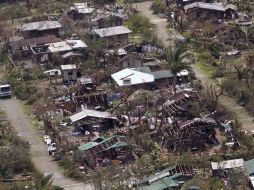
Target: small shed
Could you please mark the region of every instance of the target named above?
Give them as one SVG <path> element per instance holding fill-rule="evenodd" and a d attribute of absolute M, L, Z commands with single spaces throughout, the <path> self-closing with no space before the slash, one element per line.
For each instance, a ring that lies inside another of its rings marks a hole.
<path fill-rule="evenodd" d="M 81 75 L 81 72 L 79 68 L 77 68 L 75 64 L 72 64 L 68 65 L 61 65 L 61 70 L 63 81 L 63 82 L 76 81 L 77 81 L 78 77 L 79 79 Z"/>

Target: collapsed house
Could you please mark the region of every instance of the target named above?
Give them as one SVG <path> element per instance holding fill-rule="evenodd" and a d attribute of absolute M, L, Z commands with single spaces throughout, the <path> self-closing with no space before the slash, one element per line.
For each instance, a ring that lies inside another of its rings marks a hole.
<path fill-rule="evenodd" d="M 158 108 L 159 115 L 157 124 L 154 131 L 150 133 L 150 136 L 163 147 L 175 151 L 181 151 L 186 150 L 190 148 L 194 150 L 199 149 L 204 149 L 206 144 L 211 144 L 215 145 L 218 144 L 218 140 L 216 138 L 216 133 L 214 128 L 217 126 L 217 122 L 212 118 L 207 117 L 197 118 L 193 118 L 188 115 L 190 103 L 194 101 L 200 101 L 200 97 L 198 91 L 181 91 L 177 93 L 167 100 L 163 97 L 158 100 L 157 104 L 162 104 Z M 153 122 L 154 124 L 157 122 Z"/>
<path fill-rule="evenodd" d="M 78 147 L 78 150 L 81 151 L 83 159 L 90 167 L 94 167 L 98 165 L 102 166 L 106 166 L 112 164 L 124 164 L 133 159 L 132 152 L 132 146 L 129 142 L 127 138 L 124 136 L 112 136 L 108 138 L 106 138 L 96 137 L 93 141 L 82 145 Z"/>
<path fill-rule="evenodd" d="M 184 6 L 184 10 L 189 20 L 194 20 L 201 17 L 213 18 L 222 19 L 226 18 L 227 19 L 235 19 L 237 16 L 237 8 L 235 5 L 229 4 L 225 5 L 222 3 L 207 3 L 199 2 L 195 2 Z"/>
<path fill-rule="evenodd" d="M 216 135 L 214 128 L 217 124 L 213 119 L 203 118 L 196 118 L 192 120 L 183 121 L 178 124 L 171 125 L 169 126 L 165 126 L 162 130 L 163 135 L 160 138 L 160 145 L 165 148 L 170 149 L 174 151 L 180 151 L 187 150 L 190 148 L 194 150 L 204 149 L 205 147 L 204 143 L 213 144 L 218 144 L 218 142 L 215 135 Z"/>
<path fill-rule="evenodd" d="M 60 30 L 62 27 L 62 25 L 57 21 L 40 21 L 38 22 L 26 23 L 21 26 L 20 30 L 23 36 L 26 37 L 36 37 L 46 35 L 52 35 L 59 36 L 60 34 Z"/>
<path fill-rule="evenodd" d="M 116 27 L 111 27 L 107 28 L 97 29 L 93 30 L 94 34 L 99 38 L 104 39 L 106 40 L 107 46 L 113 46 L 117 43 L 124 44 L 128 43 L 128 36 L 132 31 L 127 28 L 128 27 L 120 26 L 114 26 Z"/>
<path fill-rule="evenodd" d="M 86 134 L 90 134 L 94 132 L 100 132 L 105 131 L 109 129 L 115 128 L 117 122 L 117 118 L 112 116 L 112 114 L 108 112 L 104 112 L 93 110 L 87 109 L 83 109 L 83 110 L 69 117 L 72 123 L 73 125 L 74 123 L 75 129 L 76 131 L 80 131 L 86 133 Z"/>
<path fill-rule="evenodd" d="M 135 185 L 136 186 L 141 190 L 161 190 L 170 189 L 179 190 L 183 184 L 185 182 L 191 179 L 196 174 L 196 170 L 191 166 L 187 165 L 175 165 L 155 174 L 145 178 L 142 180 L 138 181 Z"/>

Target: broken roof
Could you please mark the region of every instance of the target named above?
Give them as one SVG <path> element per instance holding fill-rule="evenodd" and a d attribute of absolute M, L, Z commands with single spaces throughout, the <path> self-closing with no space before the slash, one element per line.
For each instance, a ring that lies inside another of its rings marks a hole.
<path fill-rule="evenodd" d="M 127 68 L 123 70 L 122 70 L 111 75 L 111 76 L 115 81 L 118 85 L 119 86 L 128 86 L 141 84 L 146 83 L 150 83 L 154 82 L 154 78 L 153 74 L 150 74 L 138 71 L 136 69 L 132 68 Z"/>
<path fill-rule="evenodd" d="M 94 10 L 94 8 L 90 7 L 89 8 L 87 3 L 74 3 L 73 5 L 74 7 L 69 8 L 72 9 L 72 8 L 76 10 L 74 11 L 76 11 L 80 14 L 91 14 Z"/>
<path fill-rule="evenodd" d="M 52 43 L 47 44 L 50 46 L 48 48 L 50 52 L 54 53 L 55 52 L 61 52 L 70 51 L 74 49 L 83 49 L 87 47 L 89 47 L 81 40 L 66 40 L 64 41 L 63 41 Z"/>
<path fill-rule="evenodd" d="M 166 177 L 162 179 L 152 183 L 148 185 L 145 185 L 138 189 L 143 190 L 162 190 L 174 187 L 179 187 L 179 185 L 178 181 L 174 180 L 174 178 L 179 176 L 179 174 L 175 176 Z"/>
<path fill-rule="evenodd" d="M 16 41 L 14 41 L 10 42 L 10 46 L 15 49 L 17 49 L 25 47 L 29 47 L 51 43 L 59 41 L 59 39 L 55 37 L 57 36 L 52 35 L 48 35 L 48 36 L 39 37 L 37 38 L 23 39 Z"/>
<path fill-rule="evenodd" d="M 190 9 L 196 8 L 205 9 L 212 10 L 221 11 L 223 12 L 227 10 L 228 9 L 238 10 L 237 9 L 237 7 L 235 5 L 229 4 L 225 6 L 222 5 L 222 3 L 209 3 L 199 2 L 196 2 L 192 3 L 188 5 L 184 6 L 184 10 L 187 11 Z"/>
<path fill-rule="evenodd" d="M 126 34 L 133 32 L 126 27 L 122 26 L 116 26 L 114 27 L 105 28 L 99 29 L 95 29 L 94 32 L 99 36 L 103 38 L 103 37 L 107 37 L 112 36 Z"/>
<path fill-rule="evenodd" d="M 21 31 L 31 31 L 36 30 L 40 31 L 54 29 L 60 28 L 63 26 L 57 21 L 40 21 L 38 22 L 26 23 L 21 26 Z"/>
<path fill-rule="evenodd" d="M 110 112 L 103 112 L 94 110 L 86 109 L 85 109 L 69 117 L 72 122 L 73 123 L 83 119 L 87 117 L 106 118 L 104 119 L 117 119 L 115 116 L 114 118 Z"/>
<path fill-rule="evenodd" d="M 213 170 L 224 169 L 230 169 L 242 167 L 244 166 L 244 160 L 242 159 L 236 159 L 232 160 L 228 160 L 220 162 L 211 162 L 212 168 Z"/>
<path fill-rule="evenodd" d="M 105 139 L 100 142 L 90 142 L 82 145 L 77 148 L 80 150 L 85 152 L 83 153 L 87 155 L 85 156 L 94 155 L 101 152 L 112 149 L 113 148 L 117 148 L 129 146 L 127 142 L 127 140 L 125 136 L 112 136 L 110 137 Z"/>

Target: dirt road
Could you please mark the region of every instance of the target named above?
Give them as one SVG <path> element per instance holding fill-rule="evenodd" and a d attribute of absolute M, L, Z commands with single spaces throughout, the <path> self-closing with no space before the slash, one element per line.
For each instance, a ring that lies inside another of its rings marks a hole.
<path fill-rule="evenodd" d="M 241 106 L 236 103 L 235 100 L 227 96 L 220 96 L 219 99 L 219 103 L 224 106 L 231 111 L 235 113 L 238 119 L 241 123 L 242 124 L 242 128 L 247 131 L 251 131 L 254 130 L 254 123 L 253 121 L 254 117 L 253 117 Z M 192 70 L 194 71 L 197 78 L 201 81 L 202 81 L 203 85 L 208 82 L 210 84 L 212 83 L 216 85 L 212 80 L 207 78 L 197 66 L 193 64 L 192 66 Z"/>
<path fill-rule="evenodd" d="M 53 184 L 60 186 L 67 190 L 94 190 L 94 186 L 91 184 L 85 184 L 78 182 L 72 180 L 65 177 L 62 173 L 56 162 L 52 161 L 50 156 L 46 153 L 47 147 L 42 140 L 43 131 L 38 131 L 35 127 L 31 125 L 31 119 L 22 112 L 19 100 L 11 99 L 4 99 L 0 101 L 0 107 L 6 114 L 11 123 L 18 133 L 23 139 L 28 141 L 31 146 L 30 148 L 30 152 L 32 160 L 37 169 L 46 175 L 53 174 L 53 180 L 54 178 Z"/>
<path fill-rule="evenodd" d="M 173 30 L 171 32 L 167 26 L 168 26 L 168 24 L 167 19 L 161 18 L 157 15 L 153 14 L 150 8 L 153 2 L 154 1 L 145 1 L 147 2 L 139 3 L 135 3 L 133 4 L 133 8 L 134 8 L 144 16 L 148 18 L 152 24 L 154 24 L 156 27 L 156 33 L 158 38 L 162 43 L 164 46 L 165 47 L 174 47 L 177 39 L 183 39 L 183 37 L 179 34 Z"/>
<path fill-rule="evenodd" d="M 152 14 L 152 11 L 150 10 L 151 4 L 152 6 L 152 1 L 148 1 L 146 2 L 133 4 L 133 8 L 136 8 L 138 12 L 139 12 L 150 20 L 150 22 L 156 25 L 156 32 L 158 39 L 162 42 L 163 42 L 164 47 L 175 47 L 175 40 L 177 39 L 181 39 L 181 35 L 176 32 L 169 31 L 167 27 L 168 23 L 166 19 L 163 19 L 156 15 Z M 251 117 L 245 109 L 237 104 L 236 103 L 233 99 L 227 96 L 221 96 L 219 99 L 220 104 L 224 106 L 228 109 L 234 112 L 237 116 L 239 120 L 242 124 L 243 129 L 250 131 L 254 130 L 254 126 L 253 117 Z M 192 65 L 193 71 L 194 71 L 197 78 L 205 84 L 208 80 L 208 82 L 213 82 L 209 79 L 208 79 L 196 65 Z"/>

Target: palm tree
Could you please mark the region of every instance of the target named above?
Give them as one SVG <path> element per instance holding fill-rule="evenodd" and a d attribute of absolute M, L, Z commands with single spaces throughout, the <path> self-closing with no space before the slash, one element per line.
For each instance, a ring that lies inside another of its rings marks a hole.
<path fill-rule="evenodd" d="M 185 69 L 189 68 L 192 58 L 191 53 L 187 51 L 187 47 L 184 45 L 179 45 L 174 49 L 168 48 L 165 50 L 166 58 L 166 68 L 167 66 L 169 70 L 170 68 L 174 74 L 175 72 L 175 74 L 184 69 Z"/>

